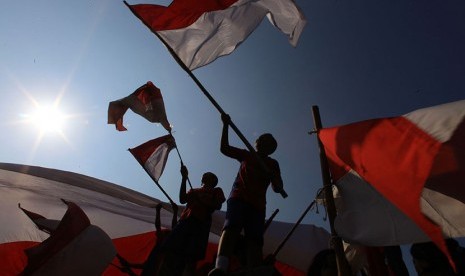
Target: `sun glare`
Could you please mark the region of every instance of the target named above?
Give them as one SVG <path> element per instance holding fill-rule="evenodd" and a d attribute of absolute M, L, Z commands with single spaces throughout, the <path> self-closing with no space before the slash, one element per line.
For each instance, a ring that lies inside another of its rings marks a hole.
<path fill-rule="evenodd" d="M 30 115 L 30 119 L 33 124 L 43 133 L 49 133 L 56 132 L 61 133 L 63 129 L 66 117 L 63 113 L 54 106 L 38 106 L 34 113 Z"/>

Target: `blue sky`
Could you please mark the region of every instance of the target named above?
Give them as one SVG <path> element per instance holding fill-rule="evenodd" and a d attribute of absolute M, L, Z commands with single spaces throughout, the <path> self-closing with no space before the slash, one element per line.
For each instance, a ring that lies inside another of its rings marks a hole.
<path fill-rule="evenodd" d="M 268 214 L 279 208 L 278 220 L 294 222 L 313 199 L 322 184 L 316 139 L 307 134 L 313 127 L 311 107 L 318 104 L 324 126 L 332 126 L 371 118 L 397 116 L 419 108 L 465 99 L 465 1 L 362 1 L 296 0 L 308 20 L 296 49 L 288 43 L 286 37 L 265 20 L 235 52 L 193 72 L 251 143 L 262 133 L 271 132 L 280 143 L 274 156 L 280 163 L 288 199 L 284 199 L 270 191 L 268 195 Z M 167 133 L 160 125 L 150 123 L 129 111 L 125 117 L 127 132 L 117 132 L 112 125 L 106 125 L 108 102 L 128 95 L 149 80 L 160 88 L 164 97 L 166 110 L 183 160 L 188 167 L 193 186 L 198 186 L 202 172 L 211 171 L 218 175 L 220 185 L 228 195 L 239 165 L 236 161 L 223 156 L 219 152 L 221 125 L 220 115 L 185 72 L 179 66 L 153 34 L 137 19 L 121 1 L 3 0 L 0 5 L 0 122 L 2 130 L 0 138 L 0 162 L 28 164 L 76 172 L 109 181 L 166 200 L 162 194 L 126 149 Z M 57 101 L 60 111 L 68 115 L 59 134 L 52 132 L 41 135 L 37 127 L 26 120 L 35 112 L 34 101 L 43 106 Z M 159 183 L 176 202 L 180 180 L 178 155 L 173 151 Z M 311 213 L 303 221 L 328 228 L 324 215 Z M 240 147 L 244 146 L 231 130 L 230 142 Z"/>

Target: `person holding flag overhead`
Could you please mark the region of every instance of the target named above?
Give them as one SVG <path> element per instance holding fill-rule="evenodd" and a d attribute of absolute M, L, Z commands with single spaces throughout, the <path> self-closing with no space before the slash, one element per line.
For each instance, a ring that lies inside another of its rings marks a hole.
<path fill-rule="evenodd" d="M 262 264 L 263 252 L 263 236 L 265 224 L 266 198 L 266 192 L 270 182 L 275 193 L 283 193 L 283 183 L 280 172 L 279 163 L 275 160 L 268 156 L 277 149 L 277 142 L 271 134 L 267 133 L 260 136 L 256 141 L 256 153 L 233 147 L 229 145 L 228 132 L 229 126 L 231 122 L 230 116 L 226 114 L 222 114 L 221 118 L 223 122 L 223 126 L 221 140 L 221 152 L 228 157 L 238 160 L 241 164 L 230 194 L 227 204 L 226 219 L 219 245 L 216 266 L 208 275 L 224 275 L 228 270 L 230 257 L 234 251 L 234 247 L 243 228 L 247 246 L 247 264 L 248 268 L 256 267 Z"/>
<path fill-rule="evenodd" d="M 165 255 L 164 261 L 159 271 L 159 275 L 194 275 L 197 262 L 205 257 L 212 220 L 212 214 L 215 210 L 219 210 L 225 200 L 224 194 L 221 188 L 217 187 L 218 179 L 216 175 L 210 172 L 203 173 L 200 188 L 194 188 L 186 192 L 186 182 L 188 178 L 188 169 L 182 164 L 181 169 L 182 180 L 179 195 L 179 200 L 181 204 L 187 204 L 181 215 L 179 222 L 172 230 L 171 234 L 167 237 L 161 248 L 161 253 Z"/>

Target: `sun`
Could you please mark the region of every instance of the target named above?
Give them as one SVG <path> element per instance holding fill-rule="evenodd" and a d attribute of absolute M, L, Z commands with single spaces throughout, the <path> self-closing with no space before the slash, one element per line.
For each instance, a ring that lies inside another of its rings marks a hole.
<path fill-rule="evenodd" d="M 27 114 L 27 121 L 34 126 L 40 131 L 41 135 L 50 134 L 58 134 L 63 135 L 63 129 L 65 126 L 68 116 L 60 110 L 56 104 L 43 104 L 35 103 L 34 109 L 31 113 Z"/>
<path fill-rule="evenodd" d="M 56 105 L 37 105 L 36 109 L 33 113 L 28 116 L 31 123 L 39 129 L 42 134 L 51 133 L 62 133 L 67 117 L 64 113 L 60 111 Z"/>

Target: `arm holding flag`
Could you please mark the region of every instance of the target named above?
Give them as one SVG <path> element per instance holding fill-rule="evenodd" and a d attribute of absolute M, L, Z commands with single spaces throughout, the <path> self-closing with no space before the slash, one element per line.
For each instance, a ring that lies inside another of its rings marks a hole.
<path fill-rule="evenodd" d="M 179 195 L 179 199 L 181 204 L 186 204 L 187 202 L 188 197 L 186 191 L 186 182 L 188 178 L 188 171 L 186 166 L 182 165 L 181 168 L 181 172 L 182 178 L 180 190 Z"/>
<path fill-rule="evenodd" d="M 261 167 L 265 172 L 270 177 L 273 191 L 281 194 L 284 199 L 288 196 L 283 187 L 283 182 L 280 173 L 279 165 L 276 161 L 272 163 L 274 165 L 271 172 L 270 169 L 265 163 L 263 159 L 269 157 L 267 156 L 276 150 L 277 144 L 273 145 L 274 149 L 272 149 L 270 153 L 265 150 L 265 144 L 267 144 L 267 140 L 272 139 L 276 144 L 276 141 L 272 138 L 271 134 L 264 134 L 259 137 L 256 142 L 257 151 L 251 150 L 252 155 L 256 158 L 258 162 Z M 231 119 L 229 115 L 225 113 L 222 113 L 221 118 L 223 122 L 220 151 L 225 155 L 232 158 L 242 161 L 244 160 L 240 150 L 234 147 L 229 144 L 229 126 L 231 123 Z"/>
<path fill-rule="evenodd" d="M 224 194 L 220 188 L 215 188 L 217 184 L 217 177 L 213 173 L 209 172 L 205 173 L 202 178 L 202 186 L 207 188 L 211 192 L 198 192 L 192 189 L 186 194 L 186 181 L 188 178 L 188 171 L 187 166 L 181 165 L 181 170 L 182 178 L 179 196 L 180 204 L 186 204 L 190 200 L 195 200 L 213 211 L 221 209 L 222 204 L 225 200 Z"/>

